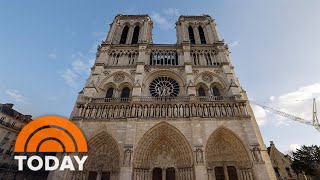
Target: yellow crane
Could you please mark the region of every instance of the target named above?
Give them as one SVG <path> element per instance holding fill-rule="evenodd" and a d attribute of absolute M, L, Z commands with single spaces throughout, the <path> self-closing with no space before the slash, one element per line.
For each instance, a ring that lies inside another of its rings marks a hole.
<path fill-rule="evenodd" d="M 295 121 L 301 123 L 313 126 L 320 132 L 320 126 L 317 115 L 316 101 L 314 97 L 313 102 L 313 118 L 312 120 L 308 120 L 292 115 L 285 112 L 280 111 L 275 109 L 261 104 L 256 102 L 251 101 L 249 102 L 260 107 L 268 111 L 276 114 L 287 118 Z"/>

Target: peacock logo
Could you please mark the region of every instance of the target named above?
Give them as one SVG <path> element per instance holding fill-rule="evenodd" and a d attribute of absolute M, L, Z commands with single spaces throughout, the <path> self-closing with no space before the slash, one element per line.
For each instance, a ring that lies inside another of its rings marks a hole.
<path fill-rule="evenodd" d="M 14 149 L 15 153 L 46 153 L 50 152 L 63 153 L 84 153 L 88 152 L 87 142 L 82 132 L 77 126 L 67 119 L 57 116 L 43 116 L 36 119 L 27 124 L 21 131 L 17 137 Z M 56 170 L 59 166 L 59 159 L 54 156 L 45 156 L 45 161 L 39 156 L 34 155 L 28 158 L 27 156 L 14 156 L 18 161 L 18 169 L 23 171 L 23 161 L 27 159 L 27 164 L 30 169 L 36 171 L 40 170 L 45 163 L 45 170 L 51 171 L 52 170 Z M 75 170 L 73 165 L 72 156 L 63 156 L 61 165 L 59 169 L 62 170 L 68 169 Z M 81 159 L 77 156 L 73 156 L 74 160 L 78 163 L 79 170 L 83 170 L 83 165 L 88 156 L 83 156 Z M 33 163 L 33 161 L 39 161 L 37 163 Z M 54 164 L 50 162 L 53 160 Z M 37 164 L 37 166 L 33 165 Z"/>

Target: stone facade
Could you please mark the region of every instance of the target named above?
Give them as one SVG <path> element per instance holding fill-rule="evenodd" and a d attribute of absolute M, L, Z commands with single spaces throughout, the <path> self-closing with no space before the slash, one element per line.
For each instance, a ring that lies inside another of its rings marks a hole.
<path fill-rule="evenodd" d="M 97 49 L 96 60 L 84 89 L 80 92 L 70 119 L 81 128 L 88 141 L 89 147 L 88 159 L 83 172 L 54 172 L 49 175 L 49 179 L 69 179 L 76 180 L 80 179 L 143 180 L 173 179 L 180 180 L 259 180 L 276 179 L 267 151 L 245 92 L 240 85 L 229 58 L 228 46 L 219 39 L 213 19 L 209 15 L 197 16 L 180 16 L 176 24 L 177 36 L 177 44 L 152 44 L 152 31 L 153 23 L 148 15 L 117 15 L 111 25 L 108 36 Z"/>

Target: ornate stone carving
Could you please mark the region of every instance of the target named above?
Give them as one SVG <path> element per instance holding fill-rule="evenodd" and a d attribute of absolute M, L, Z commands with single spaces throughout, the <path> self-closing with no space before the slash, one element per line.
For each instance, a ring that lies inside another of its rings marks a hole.
<path fill-rule="evenodd" d="M 207 83 L 211 83 L 213 80 L 213 79 L 212 75 L 208 74 L 209 73 L 204 73 L 202 76 L 202 80 Z"/>
<path fill-rule="evenodd" d="M 214 132 L 209 138 L 206 147 L 206 160 L 208 164 L 209 167 L 213 166 L 220 162 L 233 162 L 237 163 L 234 165 L 239 165 L 242 167 L 250 168 L 251 166 L 250 158 L 249 157 L 244 146 L 240 140 L 229 130 L 225 128 L 220 128 Z"/>
<path fill-rule="evenodd" d="M 133 146 L 131 145 L 126 145 L 124 148 L 124 152 L 123 165 L 127 166 L 131 166 L 132 160 Z"/>
<path fill-rule="evenodd" d="M 193 74 L 196 75 L 199 73 L 199 70 L 193 70 Z"/>
<path fill-rule="evenodd" d="M 104 70 L 103 73 L 106 75 L 108 75 L 112 72 L 108 70 Z"/>
<path fill-rule="evenodd" d="M 192 157 L 192 152 L 188 143 L 184 136 L 175 128 L 170 125 L 166 123 L 161 123 L 147 132 L 140 140 L 136 149 L 134 158 L 134 162 L 135 168 L 143 168 L 148 169 L 151 164 L 155 164 L 159 167 L 173 167 L 192 167 L 193 160 Z"/>
<path fill-rule="evenodd" d="M 202 145 L 200 146 L 195 146 L 195 159 L 197 164 L 203 164 L 204 162 L 203 153 L 203 149 Z"/>
<path fill-rule="evenodd" d="M 117 143 L 112 137 L 105 132 L 101 132 L 89 141 L 89 148 L 90 150 L 88 156 L 91 159 L 88 159 L 86 165 L 85 163 L 85 168 L 86 170 L 91 169 L 91 170 L 114 171 L 118 171 L 119 169 L 119 162 L 120 154 Z"/>
<path fill-rule="evenodd" d="M 223 73 L 222 72 L 222 70 L 218 69 L 216 69 L 213 71 L 217 74 Z"/>
<path fill-rule="evenodd" d="M 261 155 L 261 150 L 259 144 L 254 144 L 256 145 L 251 145 L 251 150 L 253 157 L 255 163 L 264 163 L 264 162 Z"/>
<path fill-rule="evenodd" d="M 133 75 L 135 75 L 136 71 L 137 70 L 130 70 L 130 74 Z"/>
<path fill-rule="evenodd" d="M 119 83 L 123 82 L 125 78 L 125 75 L 123 74 L 116 74 L 113 79 L 115 81 L 113 82 Z"/>

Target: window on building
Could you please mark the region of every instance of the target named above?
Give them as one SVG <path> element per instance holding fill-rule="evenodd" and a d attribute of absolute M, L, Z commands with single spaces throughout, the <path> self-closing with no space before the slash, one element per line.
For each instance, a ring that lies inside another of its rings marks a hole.
<path fill-rule="evenodd" d="M 238 180 L 237 172 L 235 167 L 233 166 L 227 166 L 227 169 L 229 180 Z"/>
<path fill-rule="evenodd" d="M 121 98 L 128 98 L 130 95 L 130 89 L 127 87 L 126 87 L 122 89 L 121 94 Z"/>
<path fill-rule="evenodd" d="M 199 87 L 198 92 L 198 96 L 206 96 L 205 89 L 203 87 Z"/>
<path fill-rule="evenodd" d="M 289 166 L 288 168 L 287 166 L 286 171 L 289 177 L 293 177 L 292 176 Z"/>
<path fill-rule="evenodd" d="M 137 25 L 134 29 L 132 40 L 132 44 L 137 44 L 139 39 L 139 35 L 140 27 L 138 26 Z"/>
<path fill-rule="evenodd" d="M 16 123 L 17 122 L 12 122 L 11 127 L 14 127 Z"/>
<path fill-rule="evenodd" d="M 190 25 L 188 29 L 189 35 L 189 39 L 191 44 L 195 44 L 195 39 L 193 29 Z"/>
<path fill-rule="evenodd" d="M 120 43 L 118 44 L 125 44 L 127 39 L 129 28 L 130 27 L 126 26 L 123 28 L 122 34 L 120 39 Z"/>
<path fill-rule="evenodd" d="M 206 44 L 206 41 L 204 32 L 202 27 L 200 25 L 198 28 L 200 39 L 201 44 Z"/>
<path fill-rule="evenodd" d="M 217 87 L 213 87 L 212 90 L 212 95 L 215 96 L 221 96 L 219 89 Z"/>
<path fill-rule="evenodd" d="M 106 94 L 106 98 L 112 98 L 113 97 L 114 87 L 113 89 L 112 87 L 108 89 Z"/>
<path fill-rule="evenodd" d="M 222 166 L 220 167 L 216 167 L 214 168 L 215 174 L 215 179 L 218 180 L 225 180 L 224 169 Z"/>
<path fill-rule="evenodd" d="M 1 117 L 0 119 L 0 123 L 3 123 L 5 119 L 5 117 Z"/>
<path fill-rule="evenodd" d="M 281 176 L 279 170 L 279 168 L 274 168 L 276 176 L 279 177 Z"/>

